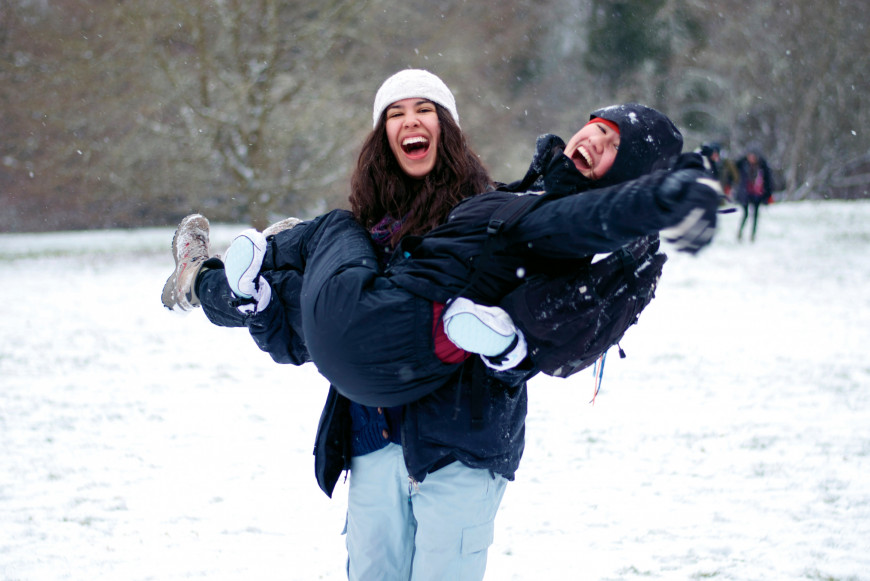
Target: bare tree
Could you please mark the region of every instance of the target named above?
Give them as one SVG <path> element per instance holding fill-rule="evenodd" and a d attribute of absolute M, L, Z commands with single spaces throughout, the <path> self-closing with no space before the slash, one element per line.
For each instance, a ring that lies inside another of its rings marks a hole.
<path fill-rule="evenodd" d="M 457 96 L 463 128 L 497 179 L 512 180 L 524 172 L 536 135 L 544 132 L 569 133 L 595 106 L 633 99 L 661 108 L 678 123 L 689 149 L 709 139 L 719 140 L 736 156 L 751 142 L 758 142 L 784 182 L 785 196 L 794 199 L 816 196 L 869 196 L 870 142 L 866 71 L 870 68 L 870 14 L 862 0 L 831 0 L 820 11 L 818 0 L 777 0 L 773 2 L 678 0 L 601 2 L 597 0 L 509 0 L 497 3 L 456 0 L 420 4 L 370 0 L 156 0 L 136 3 L 113 0 L 0 0 L 0 230 L 169 225 L 189 211 L 202 211 L 217 221 L 249 221 L 259 226 L 288 214 L 308 215 L 345 202 L 348 175 L 363 134 L 371 129 L 368 116 L 374 91 L 385 77 L 403 67 L 427 68 L 442 76 Z"/>
<path fill-rule="evenodd" d="M 703 15 L 710 39 L 703 53 L 693 55 L 694 66 L 708 82 L 707 106 L 715 109 L 717 116 L 726 126 L 726 140 L 736 155 L 751 143 L 760 145 L 777 168 L 782 170 L 786 198 L 799 199 L 814 195 L 823 196 L 830 193 L 831 179 L 864 155 L 870 146 L 870 139 L 860 130 L 870 119 L 866 96 L 866 71 L 870 62 L 870 16 L 860 0 L 840 0 L 826 4 L 822 11 L 814 0 L 800 0 L 749 5 L 741 0 L 723 0 L 713 5 L 694 7 Z"/>
<path fill-rule="evenodd" d="M 306 91 L 338 46 L 348 38 L 347 32 L 367 3 L 354 0 L 289 3 L 276 0 L 199 2 L 179 0 L 172 2 L 173 12 L 160 22 L 173 24 L 157 45 L 156 54 L 178 100 L 178 115 L 186 134 L 178 136 L 194 147 L 203 163 L 213 166 L 232 180 L 220 195 L 236 199 L 235 208 L 254 225 L 262 228 L 280 211 L 300 211 L 322 196 L 331 156 L 346 154 L 347 135 L 335 133 L 333 140 L 324 141 L 323 136 L 330 133 L 314 130 L 325 116 Z M 158 129 L 173 132 L 176 128 L 160 125 Z"/>

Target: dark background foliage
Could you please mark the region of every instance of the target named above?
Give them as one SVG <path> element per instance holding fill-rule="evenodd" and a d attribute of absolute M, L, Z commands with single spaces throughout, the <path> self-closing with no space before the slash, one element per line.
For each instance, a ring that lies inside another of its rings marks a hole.
<path fill-rule="evenodd" d="M 597 106 L 636 100 L 660 108 L 678 123 L 690 148 L 715 139 L 735 158 L 750 144 L 759 144 L 778 174 L 779 199 L 870 197 L 870 146 L 867 72 L 870 68 L 870 16 L 862 0 L 721 1 L 679 0 L 450 0 L 394 3 L 383 0 L 155 0 L 148 2 L 109 0 L 0 0 L 0 232 L 173 225 L 184 215 L 197 210 L 218 221 L 249 222 L 260 227 L 286 215 L 308 216 L 346 203 L 348 174 L 369 124 L 373 94 L 384 78 L 404 67 L 427 68 L 442 77 L 456 94 L 462 123 L 478 153 L 499 181 L 515 180 L 523 174 L 537 134 L 552 132 L 569 137 Z"/>

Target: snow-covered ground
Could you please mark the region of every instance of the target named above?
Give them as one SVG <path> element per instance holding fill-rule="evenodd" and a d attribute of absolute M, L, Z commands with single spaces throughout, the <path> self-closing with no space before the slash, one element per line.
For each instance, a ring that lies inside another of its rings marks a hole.
<path fill-rule="evenodd" d="M 591 371 L 564 381 L 541 376 L 531 382 L 525 458 L 500 507 L 487 580 L 591 579 L 870 580 L 870 201 L 777 204 L 764 209 L 757 244 L 736 243 L 737 214 L 724 216 L 714 245 L 695 258 L 671 253 L 657 297 L 622 343 L 627 360 L 610 353 L 601 392 L 593 405 Z M 278 366 L 256 349 L 244 330 L 213 328 L 199 312 L 180 317 L 163 310 L 158 297 L 172 266 L 169 229 L 0 236 L 0 284 L 3 290 L 0 350 L 0 580 L 337 580 L 345 578 L 343 529 L 347 484 L 340 484 L 332 501 L 319 492 L 313 477 L 312 444 L 327 385 L 312 366 Z M 222 249 L 241 225 L 215 227 L 215 248 Z"/>

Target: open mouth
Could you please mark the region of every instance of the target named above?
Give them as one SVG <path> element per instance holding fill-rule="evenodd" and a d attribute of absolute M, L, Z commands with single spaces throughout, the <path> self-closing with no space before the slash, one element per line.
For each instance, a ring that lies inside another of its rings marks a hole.
<path fill-rule="evenodd" d="M 579 170 L 588 169 L 592 169 L 592 159 L 585 147 L 579 145 L 572 155 L 572 159 Z"/>
<path fill-rule="evenodd" d="M 413 137 L 409 137 L 403 140 L 401 146 L 404 152 L 411 157 L 422 157 L 428 152 L 430 143 L 429 140 L 421 136 L 415 136 Z"/>

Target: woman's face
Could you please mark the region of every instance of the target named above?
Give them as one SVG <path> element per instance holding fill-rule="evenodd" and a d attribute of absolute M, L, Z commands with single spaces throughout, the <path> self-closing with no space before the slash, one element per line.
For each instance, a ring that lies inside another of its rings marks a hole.
<path fill-rule="evenodd" d="M 435 166 L 440 136 L 440 126 L 435 104 L 425 99 L 409 98 L 391 104 L 386 110 L 386 132 L 390 147 L 402 170 L 409 176 L 415 178 L 422 178 L 429 174 Z"/>
<path fill-rule="evenodd" d="M 594 122 L 584 126 L 569 140 L 565 148 L 564 152 L 573 162 L 578 171 L 589 179 L 599 179 L 613 166 L 620 142 L 620 134 L 603 123 Z"/>

